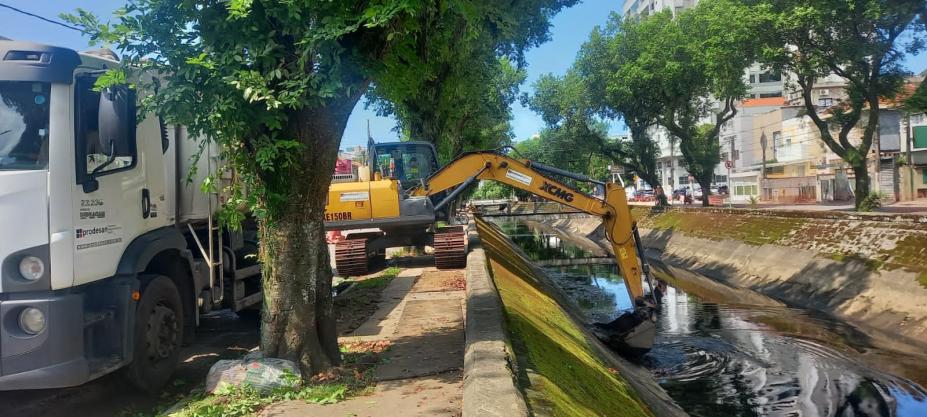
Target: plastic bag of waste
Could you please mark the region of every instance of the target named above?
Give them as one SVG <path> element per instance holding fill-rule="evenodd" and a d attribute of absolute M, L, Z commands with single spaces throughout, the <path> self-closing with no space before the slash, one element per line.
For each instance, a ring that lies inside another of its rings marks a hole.
<path fill-rule="evenodd" d="M 239 386 L 248 385 L 261 393 L 265 393 L 279 387 L 295 387 L 301 381 L 299 367 L 292 361 L 274 358 L 264 358 L 257 354 L 250 354 L 240 360 L 219 360 L 211 367 L 206 379 L 206 391 L 212 393 L 226 385 Z"/>

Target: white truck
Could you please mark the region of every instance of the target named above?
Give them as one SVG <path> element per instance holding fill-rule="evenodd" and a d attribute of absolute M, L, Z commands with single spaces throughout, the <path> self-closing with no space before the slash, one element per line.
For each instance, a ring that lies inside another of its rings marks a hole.
<path fill-rule="evenodd" d="M 129 380 L 141 388 L 153 391 L 166 383 L 176 365 L 181 345 L 191 341 L 201 313 L 220 307 L 253 313 L 262 301 L 259 266 L 255 257 L 257 241 L 254 223 L 249 221 L 239 230 L 222 230 L 212 218 L 221 201 L 218 194 L 199 191 L 203 176 L 217 171 L 217 156 L 211 147 L 202 158 L 194 158 L 199 145 L 181 126 L 168 126 L 155 115 L 137 121 L 136 92 L 125 84 L 94 92 L 95 79 L 119 63 L 98 54 L 0 38 L 0 319 L 0 390 L 38 389 L 78 385 L 121 368 Z M 197 179 L 186 181 L 192 164 L 198 164 Z"/>

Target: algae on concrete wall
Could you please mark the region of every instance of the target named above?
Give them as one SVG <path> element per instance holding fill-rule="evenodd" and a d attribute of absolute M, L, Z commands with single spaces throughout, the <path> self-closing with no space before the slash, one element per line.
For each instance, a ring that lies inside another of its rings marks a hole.
<path fill-rule="evenodd" d="M 632 207 L 632 215 L 643 229 L 668 230 L 703 239 L 718 240 L 732 239 L 752 245 L 767 244 L 809 250 L 825 258 L 840 261 L 854 260 L 862 263 L 872 270 L 896 270 L 901 269 L 921 274 L 920 282 L 927 288 L 927 225 L 915 218 L 910 219 L 882 216 L 865 216 L 843 213 L 787 212 L 767 210 L 709 209 L 688 208 L 680 209 L 653 210 L 649 207 Z"/>
<path fill-rule="evenodd" d="M 492 227 L 482 226 L 480 232 L 483 247 L 489 257 L 491 273 L 503 303 L 517 366 L 519 383 L 525 394 L 531 413 L 536 416 L 644 416 L 653 415 L 631 387 L 616 370 L 608 368 L 596 354 L 585 335 L 558 303 L 544 291 L 525 261 L 502 247 L 505 237 Z"/>

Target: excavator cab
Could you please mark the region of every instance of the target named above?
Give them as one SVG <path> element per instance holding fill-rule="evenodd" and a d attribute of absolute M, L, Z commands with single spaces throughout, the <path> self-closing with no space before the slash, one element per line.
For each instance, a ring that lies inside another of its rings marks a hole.
<path fill-rule="evenodd" d="M 395 179 L 399 181 L 403 190 L 406 191 L 420 184 L 422 179 L 430 177 L 438 168 L 437 154 L 433 144 L 426 142 L 412 141 L 408 142 L 399 142 L 371 144 L 368 151 L 370 159 L 369 164 L 373 173 L 378 173 L 382 179 Z"/>

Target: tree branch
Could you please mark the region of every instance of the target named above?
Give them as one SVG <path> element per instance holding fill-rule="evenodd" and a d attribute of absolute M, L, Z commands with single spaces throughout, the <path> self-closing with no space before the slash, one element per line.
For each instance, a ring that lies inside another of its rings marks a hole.
<path fill-rule="evenodd" d="M 845 158 L 847 149 L 843 147 L 834 140 L 830 132 L 828 123 L 820 118 L 815 107 L 812 102 L 812 98 L 811 94 L 814 83 L 813 76 L 804 76 L 798 75 L 797 81 L 802 90 L 802 94 L 804 105 L 809 117 L 819 129 L 821 138 L 830 149 L 842 158 Z"/>

